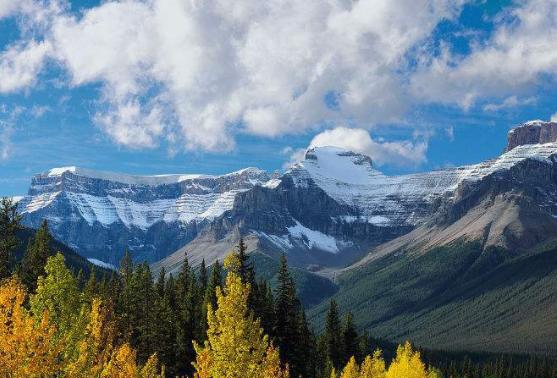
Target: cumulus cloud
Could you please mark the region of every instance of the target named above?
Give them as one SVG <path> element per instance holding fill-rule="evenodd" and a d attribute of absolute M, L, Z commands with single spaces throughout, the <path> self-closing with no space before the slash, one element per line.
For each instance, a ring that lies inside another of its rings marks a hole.
<path fill-rule="evenodd" d="M 515 96 L 519 93 L 527 93 L 546 76 L 556 79 L 557 71 L 557 2 L 544 0 L 531 0 L 518 3 L 517 7 L 509 9 L 506 17 L 500 17 L 496 24 L 495 30 L 491 38 L 483 43 L 474 43 L 471 53 L 464 56 L 452 54 L 447 47 L 439 57 L 423 59 L 418 70 L 410 79 L 412 93 L 426 101 L 451 104 L 457 104 L 466 110 L 483 98 L 509 98 L 501 106 L 520 104 Z M 487 110 L 496 110 L 498 105 L 488 106 Z"/>
<path fill-rule="evenodd" d="M 551 117 L 550 121 L 553 122 L 557 122 L 557 112 L 555 113 L 554 113 Z"/>
<path fill-rule="evenodd" d="M 118 143 L 135 147 L 150 147 L 165 139 L 184 147 L 219 151 L 234 148 L 234 135 L 240 131 L 268 137 L 305 131 L 324 123 L 330 124 L 348 119 L 358 125 L 368 126 L 377 123 L 402 119 L 411 102 L 406 86 L 406 78 L 399 73 L 406 69 L 416 46 L 424 42 L 441 21 L 457 15 L 464 0 L 377 0 L 343 1 L 245 0 L 237 1 L 219 0 L 203 2 L 175 0 L 130 1 L 108 1 L 77 15 L 65 10 L 64 2 L 23 0 L 25 4 L 41 5 L 42 15 L 48 7 L 51 17 L 40 16 L 41 11 L 17 10 L 13 0 L 0 0 L 2 14 L 23 13 L 27 25 L 41 24 L 38 32 L 11 47 L 0 58 L 0 81 L 4 92 L 20 90 L 33 85 L 46 60 L 50 59 L 66 70 L 70 86 L 101 84 L 102 94 L 94 121 Z M 337 93 L 334 110 L 323 99 L 331 92 Z"/>
<path fill-rule="evenodd" d="M 315 136 L 310 143 L 310 147 L 335 146 L 370 156 L 375 164 L 381 165 L 385 164 L 403 166 L 415 166 L 425 162 L 428 145 L 426 141 L 393 141 L 389 142 L 385 141 L 377 141 L 372 138 L 367 130 L 342 127 L 338 127 L 333 129 L 327 130 Z"/>
<path fill-rule="evenodd" d="M 442 53 L 435 55 L 428 49 L 440 22 L 457 17 L 466 0 L 398 0 L 320 1 L 270 0 L 209 1 L 149 0 L 106 1 L 79 14 L 70 12 L 65 0 L 0 0 L 0 19 L 17 15 L 22 39 L 11 43 L 0 53 L 0 94 L 26 90 L 35 85 L 47 62 L 58 64 L 69 87 L 96 84 L 102 89 L 92 120 L 117 143 L 136 148 L 153 147 L 166 140 L 173 150 L 181 148 L 224 151 L 235 147 L 235 136 L 240 132 L 267 137 L 317 130 L 348 121 L 357 128 L 368 128 L 377 124 L 404 121 L 410 108 L 426 102 L 455 105 L 467 109 L 489 98 L 485 112 L 531 104 L 531 90 L 545 77 L 557 78 L 557 2 L 542 0 L 528 0 L 511 5 L 496 21 L 492 37 L 481 43 L 473 43 L 469 55 L 454 54 L 448 45 L 442 45 Z M 420 144 L 398 142 L 393 146 L 375 141 L 383 146 L 383 150 L 416 150 Z M 463 31 L 463 35 L 473 38 L 473 31 Z M 334 97 L 334 105 L 325 100 Z"/>
<path fill-rule="evenodd" d="M 6 93 L 25 88 L 34 83 L 47 55 L 50 50 L 50 44 L 47 42 L 39 42 L 32 40 L 25 44 L 20 44 L 12 46 L 0 54 L 0 93 Z"/>

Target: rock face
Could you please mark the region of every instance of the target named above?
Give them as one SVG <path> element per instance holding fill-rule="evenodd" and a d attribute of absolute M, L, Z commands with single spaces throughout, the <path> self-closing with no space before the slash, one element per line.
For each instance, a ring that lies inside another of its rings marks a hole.
<path fill-rule="evenodd" d="M 260 170 L 251 168 L 221 176 L 181 175 L 141 177 L 96 172 L 72 167 L 56 169 L 34 177 L 29 193 L 19 203 L 26 224 L 36 227 L 44 217 L 49 220 L 55 236 L 87 257 L 94 258 L 116 265 L 127 247 L 137 259 L 153 262 L 165 258 L 171 268 L 178 268 L 185 251 L 194 264 L 205 257 L 207 263 L 224 256 L 241 236 L 249 237 L 251 247 L 272 254 L 288 253 L 291 264 L 311 269 L 334 268 L 345 266 L 365 255 L 369 249 L 409 233 L 414 229 L 433 224 L 442 227 L 453 224 L 479 205 L 483 206 L 496 196 L 523 193 L 550 217 L 557 213 L 553 186 L 546 178 L 556 176 L 553 168 L 557 143 L 534 144 L 529 142 L 551 140 L 555 124 L 530 122 L 509 133 L 509 149 L 500 157 L 474 165 L 400 176 L 387 176 L 375 169 L 369 157 L 333 147 L 321 147 L 308 150 L 303 161 L 294 165 L 283 174 L 273 177 Z"/>
<path fill-rule="evenodd" d="M 551 143 L 557 141 L 557 122 L 547 122 L 539 120 L 527 122 L 511 130 L 508 135 L 508 143 L 505 151 L 509 151 L 518 146 L 522 145 Z"/>
<path fill-rule="evenodd" d="M 157 261 L 193 239 L 203 226 L 232 207 L 236 195 L 270 179 L 266 172 L 254 168 L 250 168 L 222 176 L 190 175 L 144 176 L 133 176 L 93 171 L 74 167 L 54 169 L 34 177 L 27 196 L 20 200 L 18 205 L 24 216 L 25 225 L 36 228 L 43 219 L 48 219 L 53 233 L 57 238 L 87 257 L 95 258 L 105 262 L 117 265 L 124 251 L 128 248 L 137 260 Z"/>

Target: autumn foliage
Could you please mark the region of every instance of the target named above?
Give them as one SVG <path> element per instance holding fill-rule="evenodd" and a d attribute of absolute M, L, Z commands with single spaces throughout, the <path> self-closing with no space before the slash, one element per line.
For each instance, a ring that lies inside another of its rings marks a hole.
<path fill-rule="evenodd" d="M 143 367 L 136 363 L 136 352 L 126 343 L 118 343 L 115 337 L 115 325 L 110 306 L 104 304 L 98 299 L 93 300 L 92 305 L 81 304 L 80 298 L 81 294 L 77 289 L 75 280 L 65 266 L 62 255 L 58 255 L 49 258 L 46 267 L 46 276 L 39 279 L 37 293 L 29 298 L 30 310 L 26 307 L 27 293 L 22 283 L 15 277 L 4 280 L 0 288 L 0 376 L 17 378 L 38 377 L 56 377 L 87 378 L 91 377 L 114 378 L 155 378 L 163 376 L 159 373 L 156 356 L 152 356 Z"/>
<path fill-rule="evenodd" d="M 405 344 L 398 347 L 396 357 L 387 369 L 384 360 L 381 355 L 381 351 L 377 350 L 372 356 L 367 356 L 360 367 L 353 356 L 349 361 L 341 373 L 340 378 L 441 378 L 441 375 L 434 369 L 427 369 L 425 365 L 422 361 L 419 352 L 413 350 L 410 343 L 406 342 Z"/>
<path fill-rule="evenodd" d="M 254 314 L 249 312 L 248 308 L 249 284 L 242 283 L 241 276 L 237 273 L 239 262 L 236 255 L 232 253 L 224 263 L 229 272 L 224 290 L 218 287 L 216 292 L 218 308 L 214 311 L 209 303 L 207 340 L 203 347 L 195 343 L 197 358 L 195 365 L 197 378 L 288 378 L 288 370 L 281 367 L 278 350 L 269 344 L 268 336 L 264 335 L 258 319 L 254 319 Z"/>

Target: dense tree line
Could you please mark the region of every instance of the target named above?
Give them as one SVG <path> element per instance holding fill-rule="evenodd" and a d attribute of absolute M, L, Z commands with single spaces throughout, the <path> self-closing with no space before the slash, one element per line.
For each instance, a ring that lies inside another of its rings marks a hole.
<path fill-rule="evenodd" d="M 176 277 L 161 270 L 156 278 L 146 263 L 135 264 L 127 251 L 121 262 L 119 271 L 109 275 L 97 275 L 94 270 L 88 277 L 71 272 L 65 265 L 63 256 L 50 249 L 48 225 L 45 221 L 30 241 L 21 262 L 14 262 L 13 251 L 19 242 L 15 236 L 21 221 L 14 204 L 7 199 L 0 202 L 0 259 L 6 269 L 0 269 L 0 376 L 120 377 L 213 377 L 404 378 L 462 377 L 473 378 L 555 377 L 555 363 L 530 360 L 519 364 L 504 359 L 484 364 L 467 360 L 448 360 L 426 354 L 426 360 L 440 369 L 427 368 L 419 352 L 406 343 L 395 351 L 386 348 L 384 357 L 377 341 L 365 333 L 359 334 L 350 313 L 341 315 L 335 302 L 331 300 L 323 334 L 316 335 L 308 323 L 285 257 L 281 257 L 277 284 L 273 289 L 268 282 L 258 279 L 242 239 L 223 267 L 218 261 L 208 268 L 204 261 L 197 270 L 190 266 L 186 257 L 180 273 Z"/>

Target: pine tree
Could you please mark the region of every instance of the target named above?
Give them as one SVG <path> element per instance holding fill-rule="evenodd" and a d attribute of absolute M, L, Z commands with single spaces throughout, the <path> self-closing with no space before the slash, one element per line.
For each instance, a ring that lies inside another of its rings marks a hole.
<path fill-rule="evenodd" d="M 176 283 L 176 299 L 177 303 L 176 330 L 176 360 L 178 364 L 177 368 L 180 374 L 185 374 L 189 375 L 192 371 L 192 362 L 195 358 L 195 351 L 193 347 L 193 342 L 196 338 L 201 321 L 197 317 L 196 304 L 197 286 L 186 254 L 184 262 Z"/>
<path fill-rule="evenodd" d="M 18 244 L 18 240 L 15 233 L 21 228 L 21 217 L 17 211 L 17 204 L 14 203 L 12 199 L 2 198 L 0 202 L 0 281 L 5 278 L 8 278 L 12 272 L 14 261 L 14 251 Z"/>
<path fill-rule="evenodd" d="M 101 294 L 101 288 L 97 280 L 96 269 L 93 267 L 91 270 L 89 277 L 83 289 L 83 293 L 84 301 L 89 305 L 91 305 L 94 298 Z"/>
<path fill-rule="evenodd" d="M 359 345 L 358 334 L 355 328 L 353 320 L 353 316 L 349 311 L 345 316 L 342 333 L 343 341 L 342 345 L 344 354 L 343 361 L 348 361 L 352 357 L 359 358 Z"/>
<path fill-rule="evenodd" d="M 208 281 L 207 269 L 206 266 L 205 260 L 203 257 L 199 272 L 199 280 L 200 292 L 205 293 L 207 287 Z"/>
<path fill-rule="evenodd" d="M 222 269 L 218 260 L 216 260 L 212 266 L 210 278 L 205 292 L 205 298 L 204 302 L 207 304 L 211 304 L 212 308 L 215 309 L 217 308 L 216 287 L 222 287 L 223 285 Z"/>
<path fill-rule="evenodd" d="M 170 297 L 167 290 L 174 290 L 169 287 L 165 288 L 164 279 L 164 268 L 160 274 L 156 286 L 156 299 L 154 304 L 153 313 L 154 321 L 152 325 L 152 331 L 155 339 L 154 350 L 162 364 L 166 367 L 166 371 L 169 376 L 175 376 L 177 373 L 175 365 L 176 363 L 176 355 L 174 347 L 176 341 L 175 322 L 174 312 L 170 303 Z"/>
<path fill-rule="evenodd" d="M 20 274 L 22 281 L 31 293 L 35 291 L 38 277 L 44 275 L 44 269 L 49 256 L 53 255 L 51 248 L 50 249 L 51 237 L 48 228 L 48 224 L 46 220 L 44 220 L 32 239 L 29 243 L 20 267 Z"/>
<path fill-rule="evenodd" d="M 327 359 L 329 359 L 335 369 L 340 369 L 342 366 L 342 355 L 341 344 L 342 346 L 341 327 L 338 309 L 336 302 L 331 300 L 329 309 L 326 317 L 325 338 Z"/>
<path fill-rule="evenodd" d="M 247 253 L 247 247 L 242 236 L 239 241 L 237 255 L 239 260 L 239 264 L 238 273 L 244 284 L 247 283 L 253 285 L 255 281 L 255 275 L 253 266 L 251 262 Z"/>
<path fill-rule="evenodd" d="M 291 375 L 295 377 L 299 376 L 302 371 L 302 367 L 305 363 L 305 353 L 300 348 L 301 337 L 299 325 L 300 315 L 300 304 L 297 298 L 295 284 L 289 272 L 286 258 L 283 254 L 280 260 L 280 264 L 278 274 L 278 283 L 276 292 L 275 315 L 274 313 L 275 321 L 274 334 L 276 342 L 281 354 L 282 360 L 288 362 Z"/>
<path fill-rule="evenodd" d="M 218 309 L 214 311 L 209 305 L 208 318 L 208 339 L 202 347 L 196 343 L 195 347 L 197 354 L 195 366 L 196 372 L 196 377 L 203 378 L 215 377 L 232 378 L 257 378 L 288 377 L 288 372 L 281 369 L 278 354 L 274 348 L 270 347 L 267 336 L 263 332 L 258 321 L 248 307 L 249 284 L 243 283 L 239 271 L 241 263 L 237 255 L 233 254 L 226 259 L 226 266 L 228 270 L 224 292 L 219 288 L 217 292 Z"/>

